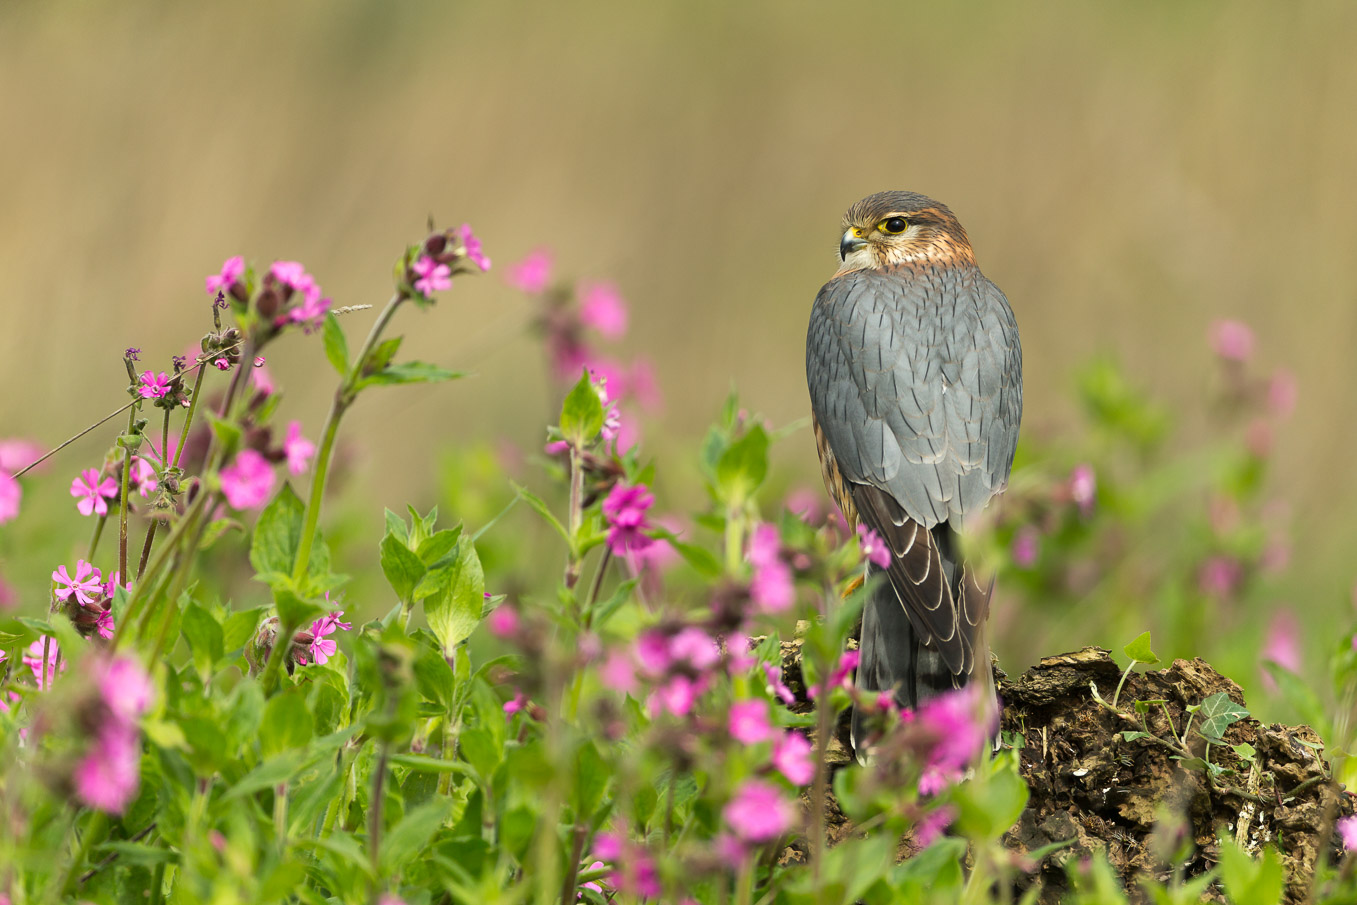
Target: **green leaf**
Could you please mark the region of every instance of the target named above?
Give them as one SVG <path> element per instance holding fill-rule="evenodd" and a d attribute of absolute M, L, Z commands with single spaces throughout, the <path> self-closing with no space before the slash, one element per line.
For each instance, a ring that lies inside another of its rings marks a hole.
<path fill-rule="evenodd" d="M 563 402 L 560 424 L 561 432 L 565 440 L 577 448 L 582 448 L 590 444 L 601 431 L 605 418 L 603 404 L 590 379 L 589 374 L 586 370 Z"/>
<path fill-rule="evenodd" d="M 474 631 L 481 618 L 484 600 L 484 577 L 480 560 L 474 545 L 468 537 L 459 540 L 456 560 L 448 566 L 447 581 L 437 594 L 425 601 L 425 615 L 430 627 L 442 646 L 445 654 L 449 654 Z M 418 598 L 420 589 L 436 570 L 431 570 L 415 591 Z"/>
<path fill-rule="evenodd" d="M 449 815 L 449 802 L 445 799 L 436 799 L 409 812 L 383 836 L 380 854 L 382 873 L 389 872 L 399 867 L 413 863 L 428 846 Z"/>
<path fill-rule="evenodd" d="M 974 840 L 997 841 L 1018 819 L 1029 798 L 1029 789 L 1018 773 L 1015 756 L 999 756 L 991 762 L 989 776 L 958 786 L 956 799 L 959 809 L 957 823 L 963 834 Z"/>
<path fill-rule="evenodd" d="M 1153 665 L 1160 662 L 1159 658 L 1154 654 L 1151 648 L 1151 637 L 1150 632 L 1146 631 L 1124 647 L 1124 653 L 1135 662 L 1147 665 Z"/>
<path fill-rule="evenodd" d="M 347 341 L 343 330 L 336 315 L 330 312 L 324 319 L 323 328 L 323 340 L 325 355 L 340 377 L 346 377 L 348 373 L 348 352 Z"/>
<path fill-rule="evenodd" d="M 182 619 L 182 633 L 189 646 L 195 667 L 205 682 L 209 678 L 215 665 L 224 656 L 224 637 L 221 625 L 213 615 L 197 604 L 190 604 L 184 611 Z"/>
<path fill-rule="evenodd" d="M 399 766 L 416 772 L 468 774 L 471 772 L 467 765 L 456 761 L 443 760 L 425 755 L 411 754 L 395 754 L 390 756 L 389 761 L 392 766 Z"/>
<path fill-rule="evenodd" d="M 768 436 L 761 425 L 755 423 L 744 435 L 730 444 L 722 454 L 716 465 L 716 482 L 719 499 L 728 506 L 739 506 L 749 500 L 765 479 L 768 467 Z"/>
<path fill-rule="evenodd" d="M 206 414 L 212 431 L 225 450 L 234 451 L 243 437 L 243 431 L 237 424 L 223 419 L 211 411 L 207 411 Z"/>
<path fill-rule="evenodd" d="M 577 819 L 581 820 L 593 814 L 602 801 L 610 780 L 610 769 L 592 742 L 586 740 L 581 743 L 576 755 L 574 785 L 572 803 Z"/>
<path fill-rule="evenodd" d="M 440 530 L 419 544 L 417 552 L 418 557 L 424 566 L 431 566 L 440 560 L 456 547 L 462 532 L 462 526 L 458 524 L 455 528 Z"/>
<path fill-rule="evenodd" d="M 278 586 L 274 588 L 273 597 L 280 621 L 285 626 L 297 629 L 316 619 L 326 611 L 318 602 L 304 598 L 289 588 Z"/>
<path fill-rule="evenodd" d="M 282 488 L 259 516 L 251 546 L 250 555 L 251 564 L 257 573 L 274 572 L 290 574 L 294 566 L 304 520 L 305 506 L 289 484 L 285 482 Z"/>
<path fill-rule="evenodd" d="M 1129 742 L 1144 738 L 1155 738 L 1151 733 L 1140 731 L 1122 731 L 1123 740 Z"/>
<path fill-rule="evenodd" d="M 313 719 L 307 707 L 304 694 L 300 689 L 293 688 L 277 694 L 267 702 L 259 732 L 260 746 L 266 760 L 288 751 L 303 748 L 313 737 Z"/>
<path fill-rule="evenodd" d="M 386 534 L 394 536 L 398 538 L 408 547 L 409 535 L 408 529 L 405 522 L 400 516 L 389 509 L 384 510 L 386 530 Z"/>
<path fill-rule="evenodd" d="M 461 378 L 467 376 L 467 372 L 449 370 L 429 363 L 415 361 L 411 361 L 389 366 L 359 381 L 355 389 L 362 389 L 369 386 L 384 386 L 442 382 Z"/>
<path fill-rule="evenodd" d="M 1303 721 L 1317 731 L 1322 738 L 1330 739 L 1334 737 L 1329 716 L 1314 689 L 1297 674 L 1270 660 L 1264 660 L 1262 665 L 1275 682 L 1284 700 L 1293 707 Z"/>
<path fill-rule="evenodd" d="M 416 657 L 414 668 L 415 678 L 420 691 L 427 699 L 437 702 L 445 710 L 451 711 L 455 701 L 457 681 L 452 668 L 440 652 L 427 645 L 421 645 Z"/>
<path fill-rule="evenodd" d="M 398 599 L 404 602 L 410 601 L 415 587 L 424 576 L 426 569 L 424 564 L 416 553 L 410 550 L 402 538 L 389 532 L 382 539 L 379 550 L 381 568 Z"/>
<path fill-rule="evenodd" d="M 232 530 L 244 533 L 244 527 L 241 522 L 233 518 L 220 518 L 211 522 L 208 526 L 199 545 L 199 550 L 205 550 L 209 548 L 227 532 Z"/>
<path fill-rule="evenodd" d="M 715 554 L 702 547 L 682 542 L 672 535 L 661 535 L 666 539 L 676 552 L 692 567 L 701 575 L 706 578 L 715 578 L 720 576 L 723 570 L 722 564 Z"/>
<path fill-rule="evenodd" d="M 382 341 L 370 351 L 362 365 L 361 376 L 365 378 L 372 376 L 383 370 L 390 364 L 403 341 L 403 337 L 397 336 Z"/>
<path fill-rule="evenodd" d="M 1197 712 L 1198 720 L 1198 732 L 1211 743 L 1224 743 L 1222 736 L 1230 725 L 1249 716 L 1249 711 L 1232 701 L 1226 693 L 1220 692 L 1210 696 L 1202 702 Z"/>
<path fill-rule="evenodd" d="M 1259 860 L 1255 860 L 1236 842 L 1227 835 L 1222 834 L 1220 841 L 1220 869 L 1221 881 L 1232 905 L 1278 905 L 1282 897 L 1284 881 L 1283 865 L 1275 849 L 1269 846 L 1263 849 Z"/>

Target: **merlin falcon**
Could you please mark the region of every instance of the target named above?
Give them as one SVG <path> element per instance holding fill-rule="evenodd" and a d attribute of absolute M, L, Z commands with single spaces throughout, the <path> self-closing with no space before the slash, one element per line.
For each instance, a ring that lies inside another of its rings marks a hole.
<path fill-rule="evenodd" d="M 975 679 L 994 707 L 992 667 L 985 627 L 993 583 L 965 560 L 962 539 L 966 524 L 1006 487 L 1017 442 L 1021 412 L 1021 351 L 1016 322 L 1005 295 L 979 271 L 966 231 L 947 206 L 914 192 L 893 191 L 871 195 L 852 206 L 844 216 L 839 268 L 814 301 L 807 337 L 806 363 L 814 432 L 825 483 L 852 531 L 861 525 L 876 532 L 891 550 L 885 581 L 874 582 L 863 612 L 856 684 L 869 692 L 893 690 L 899 706 L 910 707 Z M 861 739 L 859 714 L 854 714 L 854 745 Z"/>

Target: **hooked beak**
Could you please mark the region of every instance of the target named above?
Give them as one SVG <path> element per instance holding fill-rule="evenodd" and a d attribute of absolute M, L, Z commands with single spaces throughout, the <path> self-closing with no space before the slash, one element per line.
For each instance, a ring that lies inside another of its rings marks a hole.
<path fill-rule="evenodd" d="M 860 236 L 861 230 L 857 228 L 849 228 L 843 235 L 840 245 L 840 252 L 841 260 L 845 260 L 849 255 L 866 246 L 868 242 Z"/>

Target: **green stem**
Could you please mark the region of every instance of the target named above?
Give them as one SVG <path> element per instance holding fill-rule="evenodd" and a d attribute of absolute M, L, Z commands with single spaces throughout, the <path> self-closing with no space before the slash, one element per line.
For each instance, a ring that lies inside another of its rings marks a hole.
<path fill-rule="evenodd" d="M 728 573 L 734 574 L 738 571 L 742 560 L 743 538 L 741 514 L 733 507 L 729 507 L 726 516 L 725 539 L 726 567 Z"/>
<path fill-rule="evenodd" d="M 205 370 L 200 362 L 198 369 L 188 411 L 172 463 L 168 462 L 168 411 L 162 442 L 162 455 L 171 467 L 178 467 L 183 450 L 187 444 L 195 413 L 198 406 Z M 241 364 L 237 367 L 246 367 L 243 358 Z"/>
<path fill-rule="evenodd" d="M 582 523 L 583 473 L 580 464 L 578 450 L 572 445 L 569 450 L 569 480 L 568 527 L 570 538 L 568 556 L 564 578 L 567 589 L 573 590 L 578 582 L 580 574 L 580 561 L 577 550 L 579 530 Z"/>
<path fill-rule="evenodd" d="M 390 745 L 389 741 L 382 741 L 378 761 L 373 778 L 373 791 L 369 809 L 369 855 L 372 879 L 370 896 L 372 905 L 378 905 L 381 888 L 379 862 L 385 776 L 387 771 Z"/>
<path fill-rule="evenodd" d="M 120 485 L 119 542 L 119 582 L 125 582 L 128 575 L 127 564 L 127 529 L 128 501 L 132 452 L 130 448 L 124 446 L 123 466 Z M 135 429 L 138 407 L 134 405 L 129 411 L 128 426 L 129 437 Z"/>
<path fill-rule="evenodd" d="M 147 565 L 154 539 L 161 519 L 153 518 L 148 527 L 138 565 L 135 581 L 140 582 Z M 131 583 L 123 575 L 120 579 L 122 584 L 127 585 Z"/>
<path fill-rule="evenodd" d="M 175 525 L 169 536 L 153 557 L 146 571 L 145 580 L 139 580 L 133 588 L 122 618 L 118 623 L 110 646 L 112 651 L 116 651 L 126 628 L 136 611 L 137 604 L 147 596 L 146 591 L 162 569 L 171 551 L 175 548 L 182 537 L 186 527 L 192 520 L 192 516 L 202 509 L 205 500 L 209 494 L 201 489 L 199 495 Z"/>
<path fill-rule="evenodd" d="M 280 857 L 286 853 L 287 833 L 286 819 L 287 815 L 287 785 L 283 783 L 275 787 L 273 818 L 278 852 Z"/>
<path fill-rule="evenodd" d="M 375 321 L 363 345 L 351 363 L 347 374 L 337 389 L 328 415 L 314 469 L 307 506 L 292 577 L 299 593 L 308 571 L 310 556 L 318 524 L 321 504 L 339 422 L 355 398 L 355 387 L 361 375 L 363 366 L 395 312 L 405 297 L 397 292 L 388 302 Z"/>
<path fill-rule="evenodd" d="M 61 899 L 74 892 L 79 874 L 79 869 L 92 840 L 102 840 L 107 828 L 107 816 L 101 811 L 94 811 L 84 833 L 77 833 L 77 841 L 59 887 Z M 73 818 L 72 830 L 75 831 L 75 822 Z"/>
<path fill-rule="evenodd" d="M 107 519 L 107 514 L 98 517 L 90 542 L 86 558 L 86 562 L 92 562 L 94 558 L 103 529 Z"/>

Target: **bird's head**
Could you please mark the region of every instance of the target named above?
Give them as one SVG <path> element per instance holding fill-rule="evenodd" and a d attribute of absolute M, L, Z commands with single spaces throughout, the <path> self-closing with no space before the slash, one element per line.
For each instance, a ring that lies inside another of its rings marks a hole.
<path fill-rule="evenodd" d="M 841 263 L 839 273 L 878 268 L 914 261 L 933 260 L 941 262 L 974 261 L 973 253 L 965 231 L 946 205 L 913 192 L 891 191 L 871 195 L 854 204 L 844 216 L 839 252 Z"/>

